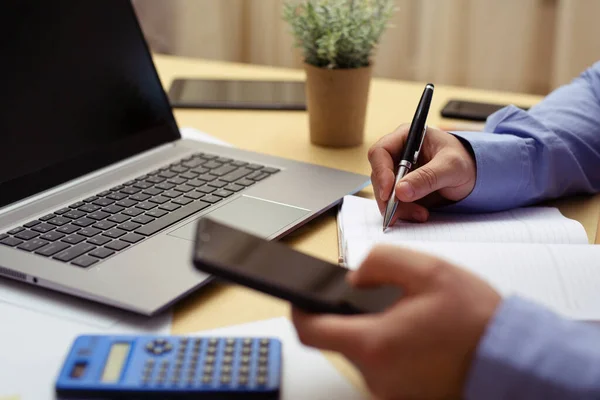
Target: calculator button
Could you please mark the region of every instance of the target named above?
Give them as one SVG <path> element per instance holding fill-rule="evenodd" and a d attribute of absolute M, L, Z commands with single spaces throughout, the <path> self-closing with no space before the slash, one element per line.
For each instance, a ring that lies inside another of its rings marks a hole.
<path fill-rule="evenodd" d="M 241 359 L 242 364 L 248 364 L 250 361 L 250 357 L 246 356 L 242 356 Z"/>
<path fill-rule="evenodd" d="M 249 347 L 244 347 L 242 350 L 242 354 L 247 355 L 251 353 L 252 349 Z"/>
<path fill-rule="evenodd" d="M 264 346 L 268 345 L 270 341 L 269 340 L 269 339 L 264 338 L 260 340 L 260 344 Z"/>
<path fill-rule="evenodd" d="M 216 347 L 212 346 L 207 348 L 207 354 L 214 355 L 216 352 Z"/>
<path fill-rule="evenodd" d="M 211 346 L 217 345 L 218 341 L 216 338 L 213 338 L 209 339 L 209 345 L 213 345 Z"/>
<path fill-rule="evenodd" d="M 240 374 L 248 374 L 249 372 L 249 367 L 245 365 L 242 365 L 239 369 Z"/>
<path fill-rule="evenodd" d="M 266 377 L 264 376 L 258 376 L 256 380 L 259 385 L 264 385 L 266 382 Z"/>
<path fill-rule="evenodd" d="M 206 365 L 203 370 L 203 372 L 205 375 L 209 375 L 213 373 L 213 367 L 209 365 Z"/>
<path fill-rule="evenodd" d="M 207 357 L 206 355 L 205 362 L 206 364 L 210 364 L 214 363 L 215 359 L 214 356 L 212 356 L 208 355 Z"/>
<path fill-rule="evenodd" d="M 171 344 L 170 343 L 166 343 L 164 346 L 164 350 L 167 352 L 171 351 L 173 348 Z"/>
<path fill-rule="evenodd" d="M 248 346 L 252 344 L 252 339 L 248 338 L 247 338 L 243 340 L 243 344 L 246 346 Z"/>
<path fill-rule="evenodd" d="M 260 354 L 263 355 L 267 355 L 268 353 L 268 348 L 261 347 L 259 350 Z"/>
<path fill-rule="evenodd" d="M 242 385 L 246 385 L 248 382 L 248 378 L 245 376 L 242 376 L 238 377 L 238 383 Z"/>
<path fill-rule="evenodd" d="M 258 373 L 261 375 L 266 375 L 267 371 L 267 367 L 263 365 L 264 366 L 259 366 L 258 369 Z"/>
<path fill-rule="evenodd" d="M 221 372 L 223 374 L 227 374 L 231 373 L 232 367 L 228 365 L 224 365 L 223 367 L 222 365 Z"/>
<path fill-rule="evenodd" d="M 233 353 L 234 349 L 233 347 L 229 346 L 225 348 L 225 354 L 230 355 Z"/>
<path fill-rule="evenodd" d="M 229 338 L 225 340 L 226 344 L 226 345 L 231 346 L 235 343 L 234 339 L 230 338 Z"/>
<path fill-rule="evenodd" d="M 268 358 L 266 356 L 263 356 L 259 357 L 259 364 L 262 365 L 266 365 L 268 361 Z"/>
<path fill-rule="evenodd" d="M 231 364 L 233 360 L 231 356 L 224 356 L 223 359 L 223 363 L 226 364 Z"/>
<path fill-rule="evenodd" d="M 203 376 L 202 381 L 205 384 L 207 384 L 211 382 L 212 381 L 212 377 L 210 376 Z"/>
<path fill-rule="evenodd" d="M 148 352 L 152 352 L 154 349 L 154 344 L 151 342 L 146 345 L 146 349 Z"/>
<path fill-rule="evenodd" d="M 168 342 L 164 339 L 155 339 L 154 343 L 158 345 L 164 345 Z"/>
<path fill-rule="evenodd" d="M 200 345 L 202 341 L 202 339 L 195 339 L 194 343 L 196 347 L 197 346 L 201 346 Z"/>
<path fill-rule="evenodd" d="M 229 384 L 231 381 L 231 377 L 229 375 L 225 375 L 221 377 L 221 383 L 224 384 Z"/>

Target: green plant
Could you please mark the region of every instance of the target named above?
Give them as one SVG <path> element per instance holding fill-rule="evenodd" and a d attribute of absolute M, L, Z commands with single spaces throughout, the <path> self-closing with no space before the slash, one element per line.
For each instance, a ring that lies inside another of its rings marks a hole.
<path fill-rule="evenodd" d="M 297 48 L 301 48 L 306 63 L 319 67 L 334 68 L 357 68 L 370 65 L 373 53 L 394 11 L 393 0 L 298 0 L 284 3 L 283 18 L 290 24 Z"/>

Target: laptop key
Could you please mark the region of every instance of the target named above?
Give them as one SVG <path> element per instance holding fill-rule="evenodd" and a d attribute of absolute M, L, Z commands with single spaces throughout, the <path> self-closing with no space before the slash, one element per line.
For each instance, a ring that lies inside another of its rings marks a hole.
<path fill-rule="evenodd" d="M 123 193 L 117 192 L 113 192 L 113 193 L 107 196 L 107 198 L 111 199 L 116 201 L 121 200 L 127 197 L 127 195 Z"/>
<path fill-rule="evenodd" d="M 87 198 L 83 200 L 83 201 L 87 203 L 91 203 L 97 200 L 99 198 L 96 196 L 91 196 Z"/>
<path fill-rule="evenodd" d="M 205 183 L 206 182 L 201 180 L 195 179 L 193 179 L 186 182 L 187 185 L 195 187 L 199 187 L 204 185 Z"/>
<path fill-rule="evenodd" d="M 126 215 L 131 217 L 135 217 L 143 213 L 144 211 L 140 209 L 135 208 L 131 208 L 122 212 L 123 215 Z"/>
<path fill-rule="evenodd" d="M 163 204 L 169 201 L 169 199 L 168 197 L 160 196 L 156 196 L 152 198 L 149 201 L 156 204 Z"/>
<path fill-rule="evenodd" d="M 114 228 L 107 231 L 103 232 L 103 235 L 114 239 L 118 238 L 126 234 L 126 231 L 116 228 Z"/>
<path fill-rule="evenodd" d="M 89 255 L 98 258 L 103 259 L 108 257 L 115 253 L 115 251 L 105 248 L 97 248 L 97 249 L 87 254 Z"/>
<path fill-rule="evenodd" d="M 41 223 L 39 220 L 34 220 L 22 225 L 26 228 L 30 228 L 35 226 Z"/>
<path fill-rule="evenodd" d="M 159 208 L 164 210 L 171 211 L 177 210 L 177 209 L 181 207 L 182 206 L 172 203 L 165 203 L 167 204 L 160 205 Z"/>
<path fill-rule="evenodd" d="M 140 224 L 146 224 L 153 221 L 155 219 L 146 215 L 141 215 L 131 220 L 131 222 L 137 223 Z"/>
<path fill-rule="evenodd" d="M 154 187 L 161 190 L 169 190 L 175 187 L 176 186 L 167 182 L 165 182 L 160 184 L 159 184 Z"/>
<path fill-rule="evenodd" d="M 90 211 L 86 211 L 72 210 L 63 215 L 63 217 L 74 219 L 77 219 L 82 217 L 86 215 L 87 212 L 91 212 Z M 48 222 L 52 223 L 52 220 Z"/>
<path fill-rule="evenodd" d="M 276 168 L 268 167 L 264 167 L 263 169 L 262 167 L 262 172 L 269 173 L 269 174 L 273 174 L 279 172 L 280 170 Z"/>
<path fill-rule="evenodd" d="M 121 238 L 120 240 L 134 244 L 144 239 L 144 236 L 134 233 L 129 233 Z"/>
<path fill-rule="evenodd" d="M 12 237 L 8 237 L 1 241 L 0 242 L 2 244 L 12 247 L 19 245 L 24 242 L 23 241 Z"/>
<path fill-rule="evenodd" d="M 149 182 L 143 181 L 137 181 L 133 186 L 140 189 L 147 189 L 153 186 L 153 184 Z"/>
<path fill-rule="evenodd" d="M 45 223 L 42 223 L 33 227 L 32 230 L 42 233 L 46 233 L 54 229 L 55 227 L 56 226 Z"/>
<path fill-rule="evenodd" d="M 124 210 L 125 208 L 121 206 L 114 204 L 112 205 L 111 205 L 102 209 L 102 211 L 107 213 L 114 214 L 118 213 Z"/>
<path fill-rule="evenodd" d="M 40 236 L 40 239 L 51 241 L 55 241 L 63 238 L 65 235 L 66 234 L 54 231 L 53 232 L 49 232 Z"/>
<path fill-rule="evenodd" d="M 206 185 L 207 186 L 203 186 L 197 189 L 197 191 L 202 193 L 207 194 L 214 192 L 216 189 L 216 188 Z"/>
<path fill-rule="evenodd" d="M 138 194 L 131 196 L 130 199 L 137 201 L 144 201 L 150 198 L 151 197 L 145 194 L 139 193 Z"/>
<path fill-rule="evenodd" d="M 0 234 L 0 241 L 5 239 L 9 237 L 9 235 L 7 234 Z"/>
<path fill-rule="evenodd" d="M 258 164 L 249 164 L 245 167 L 252 170 L 258 170 L 263 168 L 263 166 Z"/>
<path fill-rule="evenodd" d="M 193 192 L 189 192 L 185 194 L 184 195 L 184 196 L 195 200 L 200 198 L 205 194 L 200 193 L 196 191 L 191 191 Z"/>
<path fill-rule="evenodd" d="M 44 221 L 44 222 L 49 220 L 55 217 L 55 215 L 53 214 L 48 214 L 39 218 L 40 221 Z"/>
<path fill-rule="evenodd" d="M 260 174 L 253 178 L 253 180 L 258 181 L 262 180 L 270 176 L 268 173 L 260 173 Z"/>
<path fill-rule="evenodd" d="M 7 232 L 7 233 L 11 235 L 14 235 L 26 229 L 22 227 L 16 227 Z"/>
<path fill-rule="evenodd" d="M 195 158 L 191 159 L 191 160 L 183 162 L 182 165 L 189 168 L 195 168 L 203 164 L 205 161 Z"/>
<path fill-rule="evenodd" d="M 241 161 L 234 160 L 230 163 L 233 165 L 239 167 L 247 165 L 249 163 Z"/>
<path fill-rule="evenodd" d="M 227 185 L 227 183 L 222 181 L 216 180 L 218 181 L 208 182 L 207 185 L 217 188 L 221 188 Z"/>
<path fill-rule="evenodd" d="M 178 173 L 182 173 L 187 171 L 188 169 L 189 168 L 183 165 L 175 165 L 171 167 L 170 170 L 171 171 Z"/>
<path fill-rule="evenodd" d="M 182 178 L 179 177 L 175 177 L 170 179 L 169 178 L 168 182 L 176 185 L 180 185 L 186 182 L 186 180 Z"/>
<path fill-rule="evenodd" d="M 129 232 L 132 231 L 133 231 L 141 226 L 140 224 L 130 221 L 128 222 L 127 222 L 118 226 L 118 228 Z"/>
<path fill-rule="evenodd" d="M 114 192 L 119 191 L 122 189 L 123 189 L 123 185 L 118 185 L 116 186 L 111 188 L 110 190 Z"/>
<path fill-rule="evenodd" d="M 137 202 L 133 200 L 129 199 L 124 199 L 122 200 L 117 202 L 116 205 L 118 206 L 127 208 L 132 206 L 136 204 Z"/>
<path fill-rule="evenodd" d="M 111 194 L 111 191 L 110 190 L 106 190 L 104 191 L 103 191 L 97 194 L 96 196 L 101 197 L 105 197 Z"/>
<path fill-rule="evenodd" d="M 15 235 L 16 238 L 21 239 L 26 241 L 34 238 L 40 235 L 39 234 L 39 233 L 31 231 L 25 230 L 20 232 Z"/>
<path fill-rule="evenodd" d="M 50 242 L 47 241 L 38 239 L 33 239 L 24 243 L 23 243 L 16 248 L 18 248 L 22 250 L 29 251 L 29 252 L 37 250 L 37 249 L 46 245 Z"/>
<path fill-rule="evenodd" d="M 114 203 L 115 201 L 111 199 L 107 198 L 100 198 L 96 200 L 92 203 L 94 204 L 101 207 L 105 207 L 110 205 Z"/>
<path fill-rule="evenodd" d="M 82 229 L 77 233 L 80 235 L 82 235 L 89 238 L 90 237 L 92 237 L 102 232 L 101 230 L 96 228 L 90 227 Z"/>
<path fill-rule="evenodd" d="M 186 205 L 192 202 L 193 200 L 189 198 L 185 197 L 181 197 L 176 199 L 175 200 L 174 198 L 173 203 L 181 205 Z"/>
<path fill-rule="evenodd" d="M 254 181 L 249 179 L 243 178 L 234 182 L 236 183 L 236 184 L 244 186 L 250 186 L 254 184 L 256 182 Z"/>
<path fill-rule="evenodd" d="M 233 182 L 253 172 L 251 171 L 253 170 L 246 168 L 248 167 L 242 167 L 230 173 L 220 177 L 221 180 L 228 182 Z"/>
<path fill-rule="evenodd" d="M 130 244 L 126 242 L 124 242 L 120 240 L 115 240 L 105 245 L 106 248 L 111 249 L 117 251 L 119 251 L 129 246 Z"/>
<path fill-rule="evenodd" d="M 176 175 L 177 177 L 177 173 L 173 171 L 167 170 L 163 171 L 162 171 L 157 175 L 159 176 L 166 179 L 175 177 Z"/>
<path fill-rule="evenodd" d="M 244 186 L 233 183 L 224 187 L 224 189 L 231 190 L 229 191 L 237 192 L 246 188 Z"/>
<path fill-rule="evenodd" d="M 71 210 L 69 209 L 71 208 L 66 207 L 64 208 L 62 208 L 54 212 L 54 214 L 61 215 Z"/>
<path fill-rule="evenodd" d="M 167 211 L 162 210 L 158 209 L 154 209 L 146 213 L 145 215 L 151 217 L 155 218 L 159 218 L 167 214 Z"/>
<path fill-rule="evenodd" d="M 70 234 L 75 232 L 81 229 L 81 228 L 70 224 L 69 225 L 65 225 L 60 227 L 56 229 L 56 231 L 67 234 Z"/>
<path fill-rule="evenodd" d="M 101 207 L 97 205 L 92 204 L 88 204 L 86 205 L 81 207 L 77 210 L 87 213 L 91 213 L 101 209 Z"/>
<path fill-rule="evenodd" d="M 263 173 L 257 170 L 246 176 L 247 179 L 252 179 L 253 181 L 255 177 L 260 175 L 261 174 Z"/>
<path fill-rule="evenodd" d="M 161 190 L 153 187 L 148 189 L 147 189 L 143 191 L 143 193 L 151 196 L 155 196 L 161 193 L 163 191 Z"/>
<path fill-rule="evenodd" d="M 218 156 L 210 154 L 202 153 L 198 156 L 204 159 L 209 160 L 217 159 L 218 157 Z"/>
<path fill-rule="evenodd" d="M 215 192 L 214 193 L 215 196 L 224 197 L 224 198 L 228 197 L 234 193 L 232 192 L 224 189 L 220 189 Z"/>
<path fill-rule="evenodd" d="M 141 191 L 142 190 L 131 186 L 126 186 L 128 187 L 123 188 L 120 192 L 125 194 L 132 195 L 133 195 Z"/>
<path fill-rule="evenodd" d="M 218 178 L 216 177 L 218 176 L 213 175 L 209 173 L 208 173 L 197 176 L 197 179 L 205 181 L 212 181 Z"/>
<path fill-rule="evenodd" d="M 175 198 L 181 196 L 182 193 L 174 190 L 169 190 L 164 192 L 163 191 L 162 196 L 164 196 L 170 198 Z"/>
<path fill-rule="evenodd" d="M 73 222 L 73 224 L 78 226 L 85 227 L 86 227 L 95 223 L 96 221 L 92 219 L 85 217 L 83 217 Z"/>
<path fill-rule="evenodd" d="M 211 169 L 213 169 L 221 167 L 223 164 L 214 160 L 213 161 L 205 162 L 207 163 L 203 164 L 203 167 Z"/>
<path fill-rule="evenodd" d="M 186 193 L 194 189 L 194 187 L 187 185 L 183 184 L 174 188 L 175 191 L 177 191 L 181 192 Z"/>
<path fill-rule="evenodd" d="M 73 234 L 69 236 L 68 236 L 61 240 L 63 242 L 71 244 L 77 244 L 85 240 L 86 238 L 83 236 L 77 234 Z"/>
<path fill-rule="evenodd" d="M 156 220 L 137 229 L 135 232 L 142 235 L 149 236 L 181 220 L 210 206 L 211 205 L 200 200 L 192 203 L 184 207 L 182 207 Z M 165 206 L 172 205 L 172 202 L 161 206 L 161 208 Z"/>
<path fill-rule="evenodd" d="M 42 248 L 39 249 L 35 251 L 35 253 L 44 256 L 49 257 L 53 255 L 70 247 L 70 245 L 65 243 L 59 242 L 55 242 L 57 243 L 51 243 Z"/>
<path fill-rule="evenodd" d="M 131 217 L 120 214 L 117 214 L 112 216 L 107 220 L 109 221 L 117 223 L 121 223 L 129 219 Z"/>
<path fill-rule="evenodd" d="M 180 174 L 179 176 L 184 179 L 194 179 L 198 174 L 191 171 L 187 171 L 187 172 Z"/>
<path fill-rule="evenodd" d="M 86 204 L 82 201 L 78 201 L 78 202 L 72 204 L 68 207 L 75 209 L 80 207 Z"/>
<path fill-rule="evenodd" d="M 225 175 L 231 172 L 237 170 L 235 169 L 239 168 L 234 166 L 227 164 L 212 170 L 209 172 L 214 175 L 221 176 Z"/>
<path fill-rule="evenodd" d="M 202 198 L 202 201 L 213 204 L 217 202 L 223 200 L 221 199 L 223 198 L 212 195 L 207 195 Z"/>
<path fill-rule="evenodd" d="M 191 172 L 193 172 L 197 174 L 202 174 L 206 173 L 210 171 L 208 168 L 202 167 L 197 167 L 191 170 Z"/>
<path fill-rule="evenodd" d="M 116 224 L 115 222 L 105 221 L 100 221 L 93 225 L 94 228 L 102 230 L 105 230 L 113 228 Z"/>
<path fill-rule="evenodd" d="M 101 235 L 98 235 L 87 240 L 87 243 L 100 246 L 104 245 L 109 242 L 111 241 L 111 239 Z"/>
<path fill-rule="evenodd" d="M 73 264 L 80 267 L 86 268 L 98 262 L 99 261 L 97 258 L 91 257 L 87 255 L 83 255 L 79 257 L 72 261 L 72 265 Z"/>
<path fill-rule="evenodd" d="M 150 210 L 158 206 L 156 204 L 148 202 L 143 202 L 138 204 L 137 203 L 136 207 L 145 210 Z"/>
<path fill-rule="evenodd" d="M 104 219 L 110 216 L 111 214 L 108 213 L 103 211 L 96 211 L 96 212 L 89 214 L 88 217 L 89 218 L 99 221 Z"/>
<path fill-rule="evenodd" d="M 72 221 L 71 220 L 67 218 L 63 217 L 55 217 L 48 221 L 49 225 L 50 224 L 58 226 L 62 226 L 67 224 Z"/>

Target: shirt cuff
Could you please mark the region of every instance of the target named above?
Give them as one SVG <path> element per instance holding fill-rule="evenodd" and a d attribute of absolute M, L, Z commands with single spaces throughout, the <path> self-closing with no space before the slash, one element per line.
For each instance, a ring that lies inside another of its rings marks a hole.
<path fill-rule="evenodd" d="M 457 212 L 468 212 L 501 211 L 521 205 L 528 182 L 527 178 L 531 167 L 526 142 L 512 135 L 477 132 L 450 132 L 454 135 L 466 141 L 471 145 L 475 158 L 477 170 L 476 184 L 473 191 L 464 199 L 454 204 L 444 207 L 442 211 Z"/>

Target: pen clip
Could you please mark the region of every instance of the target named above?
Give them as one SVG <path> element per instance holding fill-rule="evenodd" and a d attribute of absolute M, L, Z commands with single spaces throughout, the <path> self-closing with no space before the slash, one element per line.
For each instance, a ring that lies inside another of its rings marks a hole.
<path fill-rule="evenodd" d="M 413 165 L 417 163 L 419 154 L 423 144 L 427 129 L 427 125 L 425 125 L 422 133 L 420 143 L 418 148 L 416 152 L 415 150 L 413 161 Z"/>

